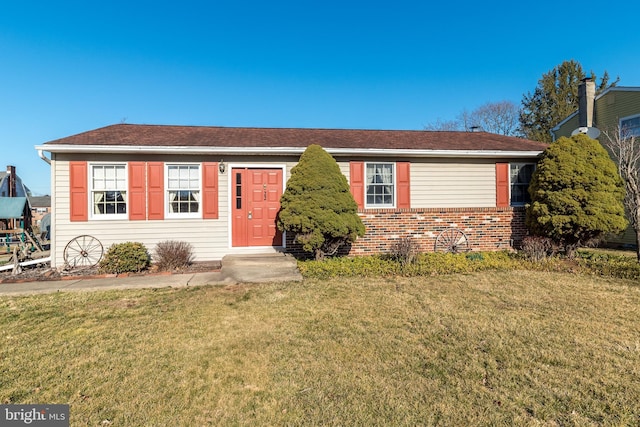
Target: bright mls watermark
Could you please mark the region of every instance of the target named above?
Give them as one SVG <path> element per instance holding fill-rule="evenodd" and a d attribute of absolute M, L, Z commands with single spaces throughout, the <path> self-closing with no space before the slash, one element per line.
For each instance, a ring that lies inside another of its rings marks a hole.
<path fill-rule="evenodd" d="M 16 426 L 57 427 L 69 427 L 69 405 L 63 404 L 41 405 L 15 404 L 17 405 L 8 404 L 6 405 L 0 405 L 0 426 L 5 426 L 9 427 Z"/>

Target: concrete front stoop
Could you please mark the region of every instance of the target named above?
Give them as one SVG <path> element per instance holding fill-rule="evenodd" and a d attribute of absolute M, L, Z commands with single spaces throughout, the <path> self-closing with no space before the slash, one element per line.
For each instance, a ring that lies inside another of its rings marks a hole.
<path fill-rule="evenodd" d="M 236 254 L 223 256 L 221 274 L 223 278 L 229 278 L 237 282 L 252 283 L 303 281 L 302 276 L 298 269 L 296 260 L 291 254 L 278 253 L 260 254 L 250 254 L 242 255 Z"/>

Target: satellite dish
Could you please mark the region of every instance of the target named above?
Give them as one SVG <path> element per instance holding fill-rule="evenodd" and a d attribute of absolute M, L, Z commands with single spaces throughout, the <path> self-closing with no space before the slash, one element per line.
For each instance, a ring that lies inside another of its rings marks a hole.
<path fill-rule="evenodd" d="M 599 137 L 601 133 L 600 130 L 594 127 L 580 127 L 571 132 L 571 136 L 573 136 L 579 134 L 584 134 L 588 136 L 593 139 L 595 139 Z"/>

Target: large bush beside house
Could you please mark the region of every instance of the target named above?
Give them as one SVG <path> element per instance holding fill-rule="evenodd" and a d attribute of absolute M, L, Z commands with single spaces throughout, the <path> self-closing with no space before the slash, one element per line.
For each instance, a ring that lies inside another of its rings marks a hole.
<path fill-rule="evenodd" d="M 543 153 L 532 178 L 529 188 L 531 202 L 527 210 L 526 224 L 533 235 L 549 237 L 563 248 L 567 257 L 573 257 L 576 247 L 601 239 L 607 233 L 618 233 L 624 230 L 627 225 L 623 204 L 624 190 L 623 183 L 617 171 L 616 166 L 599 142 L 584 135 L 580 134 L 568 138 L 564 137 L 551 144 Z"/>
<path fill-rule="evenodd" d="M 344 245 L 353 242 L 365 233 L 365 227 L 357 213 L 357 205 L 353 198 L 346 178 L 341 172 L 334 158 L 318 145 L 310 145 L 301 156 L 298 164 L 293 168 L 284 193 L 280 199 L 281 209 L 276 220 L 279 230 L 295 233 L 295 242 L 301 244 L 303 250 L 313 254 L 317 260 L 322 259 L 327 255 L 333 255 Z"/>

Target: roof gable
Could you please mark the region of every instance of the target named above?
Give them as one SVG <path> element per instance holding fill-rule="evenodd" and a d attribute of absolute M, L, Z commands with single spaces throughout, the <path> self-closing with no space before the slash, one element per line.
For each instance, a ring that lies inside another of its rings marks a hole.
<path fill-rule="evenodd" d="M 617 92 L 624 92 L 635 93 L 640 92 L 640 87 L 620 86 L 611 86 L 606 89 L 602 92 L 595 96 L 594 100 L 596 101 L 600 99 L 608 96 Z M 561 128 L 563 126 L 574 117 L 578 115 L 579 109 L 570 114 L 557 124 L 551 129 L 552 133 L 559 131 Z"/>

